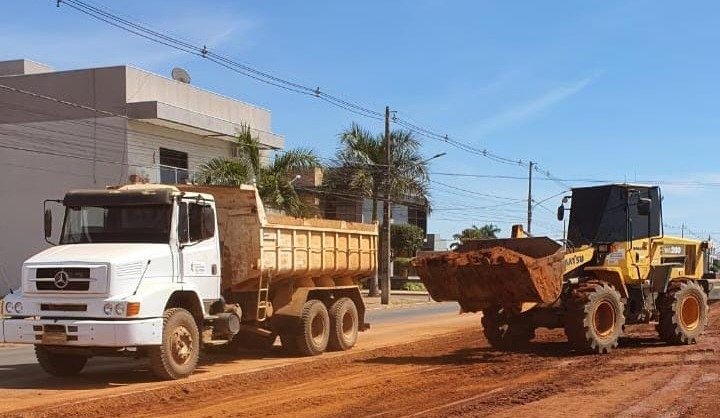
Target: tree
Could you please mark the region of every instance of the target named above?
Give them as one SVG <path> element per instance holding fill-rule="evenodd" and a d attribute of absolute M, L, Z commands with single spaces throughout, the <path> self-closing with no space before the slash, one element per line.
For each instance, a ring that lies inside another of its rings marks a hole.
<path fill-rule="evenodd" d="M 475 224 L 470 228 L 463 229 L 459 234 L 454 234 L 453 237 L 456 240 L 462 241 L 470 239 L 495 239 L 497 238 L 496 234 L 502 230 L 494 224 L 487 224 L 479 228 Z"/>
<path fill-rule="evenodd" d="M 379 202 L 384 199 L 387 174 L 385 139 L 384 134 L 375 135 L 353 122 L 350 128 L 340 133 L 340 147 L 336 154 L 335 163 L 325 176 L 325 187 L 331 192 L 357 195 L 371 199 L 372 203 L 371 221 L 377 222 Z M 411 131 L 393 129 L 390 133 L 391 148 L 390 197 L 391 202 L 418 201 L 429 210 L 429 180 L 427 163 L 420 153 L 420 143 Z M 373 296 L 378 293 L 378 277 L 374 276 L 370 292 Z"/>
<path fill-rule="evenodd" d="M 395 225 L 391 228 L 391 247 L 396 257 L 414 257 L 416 252 L 422 247 L 425 237 L 423 229 L 415 225 L 409 224 L 401 224 Z"/>
<path fill-rule="evenodd" d="M 300 198 L 290 181 L 294 174 L 298 172 L 321 166 L 318 158 L 312 150 L 301 148 L 286 151 L 279 155 L 275 155 L 271 163 L 266 166 L 261 166 L 260 145 L 259 140 L 251 135 L 250 127 L 243 127 L 237 138 L 237 143 L 241 151 L 237 158 L 214 158 L 200 166 L 196 181 L 202 184 L 208 184 L 232 186 L 255 183 L 263 203 L 270 207 L 281 210 L 292 216 L 303 216 L 307 210 L 305 203 Z"/>
<path fill-rule="evenodd" d="M 331 191 L 351 193 L 372 199 L 372 221 L 377 221 L 377 209 L 385 194 L 385 181 L 387 174 L 385 159 L 385 144 L 384 135 L 374 135 L 354 122 L 351 127 L 340 134 L 340 146 L 333 166 L 328 172 L 325 179 L 325 186 Z M 429 206 L 428 167 L 420 152 L 420 143 L 410 131 L 402 130 L 393 130 L 390 134 L 392 164 L 390 172 L 390 198 L 392 202 L 419 201 L 425 206 Z"/>

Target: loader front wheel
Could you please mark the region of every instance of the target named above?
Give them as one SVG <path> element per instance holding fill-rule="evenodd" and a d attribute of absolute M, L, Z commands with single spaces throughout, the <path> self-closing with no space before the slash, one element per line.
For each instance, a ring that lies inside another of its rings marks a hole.
<path fill-rule="evenodd" d="M 670 344 L 694 344 L 703 331 L 708 321 L 708 312 L 707 297 L 704 291 L 696 282 L 690 281 L 674 282 L 670 284 L 666 293 L 658 297 L 659 322 L 657 328 L 661 339 Z"/>
<path fill-rule="evenodd" d="M 572 348 L 580 352 L 587 352 L 601 354 L 608 353 L 617 346 L 625 322 L 624 307 L 620 293 L 607 283 L 594 281 L 587 281 L 572 291 L 566 303 L 564 322 L 565 333 Z"/>
<path fill-rule="evenodd" d="M 518 349 L 526 345 L 534 337 L 534 333 L 530 325 L 524 322 L 519 318 L 501 307 L 491 307 L 493 308 L 484 309 L 481 321 L 484 335 L 492 347 L 503 350 Z"/>

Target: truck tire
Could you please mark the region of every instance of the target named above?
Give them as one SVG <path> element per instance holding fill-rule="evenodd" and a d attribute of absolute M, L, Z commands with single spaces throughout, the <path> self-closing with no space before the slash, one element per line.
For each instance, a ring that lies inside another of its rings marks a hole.
<path fill-rule="evenodd" d="M 657 328 L 660 338 L 667 343 L 677 345 L 694 344 L 705 329 L 708 321 L 708 311 L 707 296 L 701 286 L 693 281 L 676 282 L 670 284 L 666 293 L 658 297 L 659 322 Z"/>
<path fill-rule="evenodd" d="M 180 308 L 172 308 L 165 311 L 163 319 L 162 344 L 158 346 L 151 346 L 148 350 L 152 372 L 159 378 L 165 380 L 173 380 L 187 377 L 192 374 L 196 367 L 199 359 L 200 339 L 197 325 L 193 317 L 187 310 Z"/>
<path fill-rule="evenodd" d="M 534 336 L 534 331 L 529 324 L 522 321 L 522 319 L 515 317 L 507 312 L 501 307 L 491 307 L 493 308 L 484 309 L 481 321 L 483 328 L 483 333 L 491 346 L 497 349 L 508 350 L 521 348 L 527 345 Z"/>
<path fill-rule="evenodd" d="M 88 357 L 84 355 L 77 355 L 61 353 L 55 353 L 41 345 L 35 345 L 35 353 L 39 364 L 44 371 L 54 376 L 63 377 L 73 376 L 79 374 L 86 364 Z"/>
<path fill-rule="evenodd" d="M 327 309 L 321 300 L 308 300 L 304 305 L 300 319 L 299 327 L 294 335 L 294 343 L 288 343 L 289 349 L 297 354 L 305 356 L 313 356 L 318 355 L 324 352 L 328 345 L 330 333 L 330 321 Z M 289 334 L 286 338 L 291 337 Z"/>
<path fill-rule="evenodd" d="M 328 347 L 332 351 L 344 351 L 353 347 L 356 343 L 358 335 L 359 321 L 357 308 L 354 302 L 350 298 L 344 297 L 335 301 L 331 306 L 329 311 L 330 327 L 330 331 Z"/>
<path fill-rule="evenodd" d="M 572 291 L 566 303 L 564 322 L 565 333 L 572 348 L 580 352 L 586 352 L 600 354 L 608 353 L 617 346 L 625 322 L 624 307 L 620 293 L 607 283 L 598 281 L 587 281 Z"/>

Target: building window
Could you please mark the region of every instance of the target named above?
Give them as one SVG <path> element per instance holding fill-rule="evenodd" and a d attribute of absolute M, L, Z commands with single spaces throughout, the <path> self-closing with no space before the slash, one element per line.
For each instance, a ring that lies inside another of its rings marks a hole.
<path fill-rule="evenodd" d="M 165 148 L 160 148 L 159 152 L 160 158 L 159 164 L 160 178 L 160 182 L 164 184 L 172 184 L 185 183 L 189 176 L 188 171 L 188 153 Z"/>

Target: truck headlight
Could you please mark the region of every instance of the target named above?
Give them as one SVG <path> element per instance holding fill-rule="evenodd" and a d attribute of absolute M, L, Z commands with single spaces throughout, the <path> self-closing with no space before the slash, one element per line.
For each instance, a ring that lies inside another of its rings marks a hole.
<path fill-rule="evenodd" d="M 10 314 L 13 313 L 13 304 L 11 302 L 7 302 L 5 305 L 5 311 Z"/>
<path fill-rule="evenodd" d="M 16 302 L 14 306 L 14 308 L 15 312 L 19 314 L 22 313 L 23 309 L 23 307 L 22 302 Z"/>
<path fill-rule="evenodd" d="M 125 314 L 126 309 L 125 307 L 125 303 L 119 303 L 115 305 L 115 313 L 119 316 L 124 316 Z"/>
<path fill-rule="evenodd" d="M 104 313 L 107 315 L 111 315 L 113 311 L 113 305 L 110 303 L 106 303 L 103 308 Z"/>

